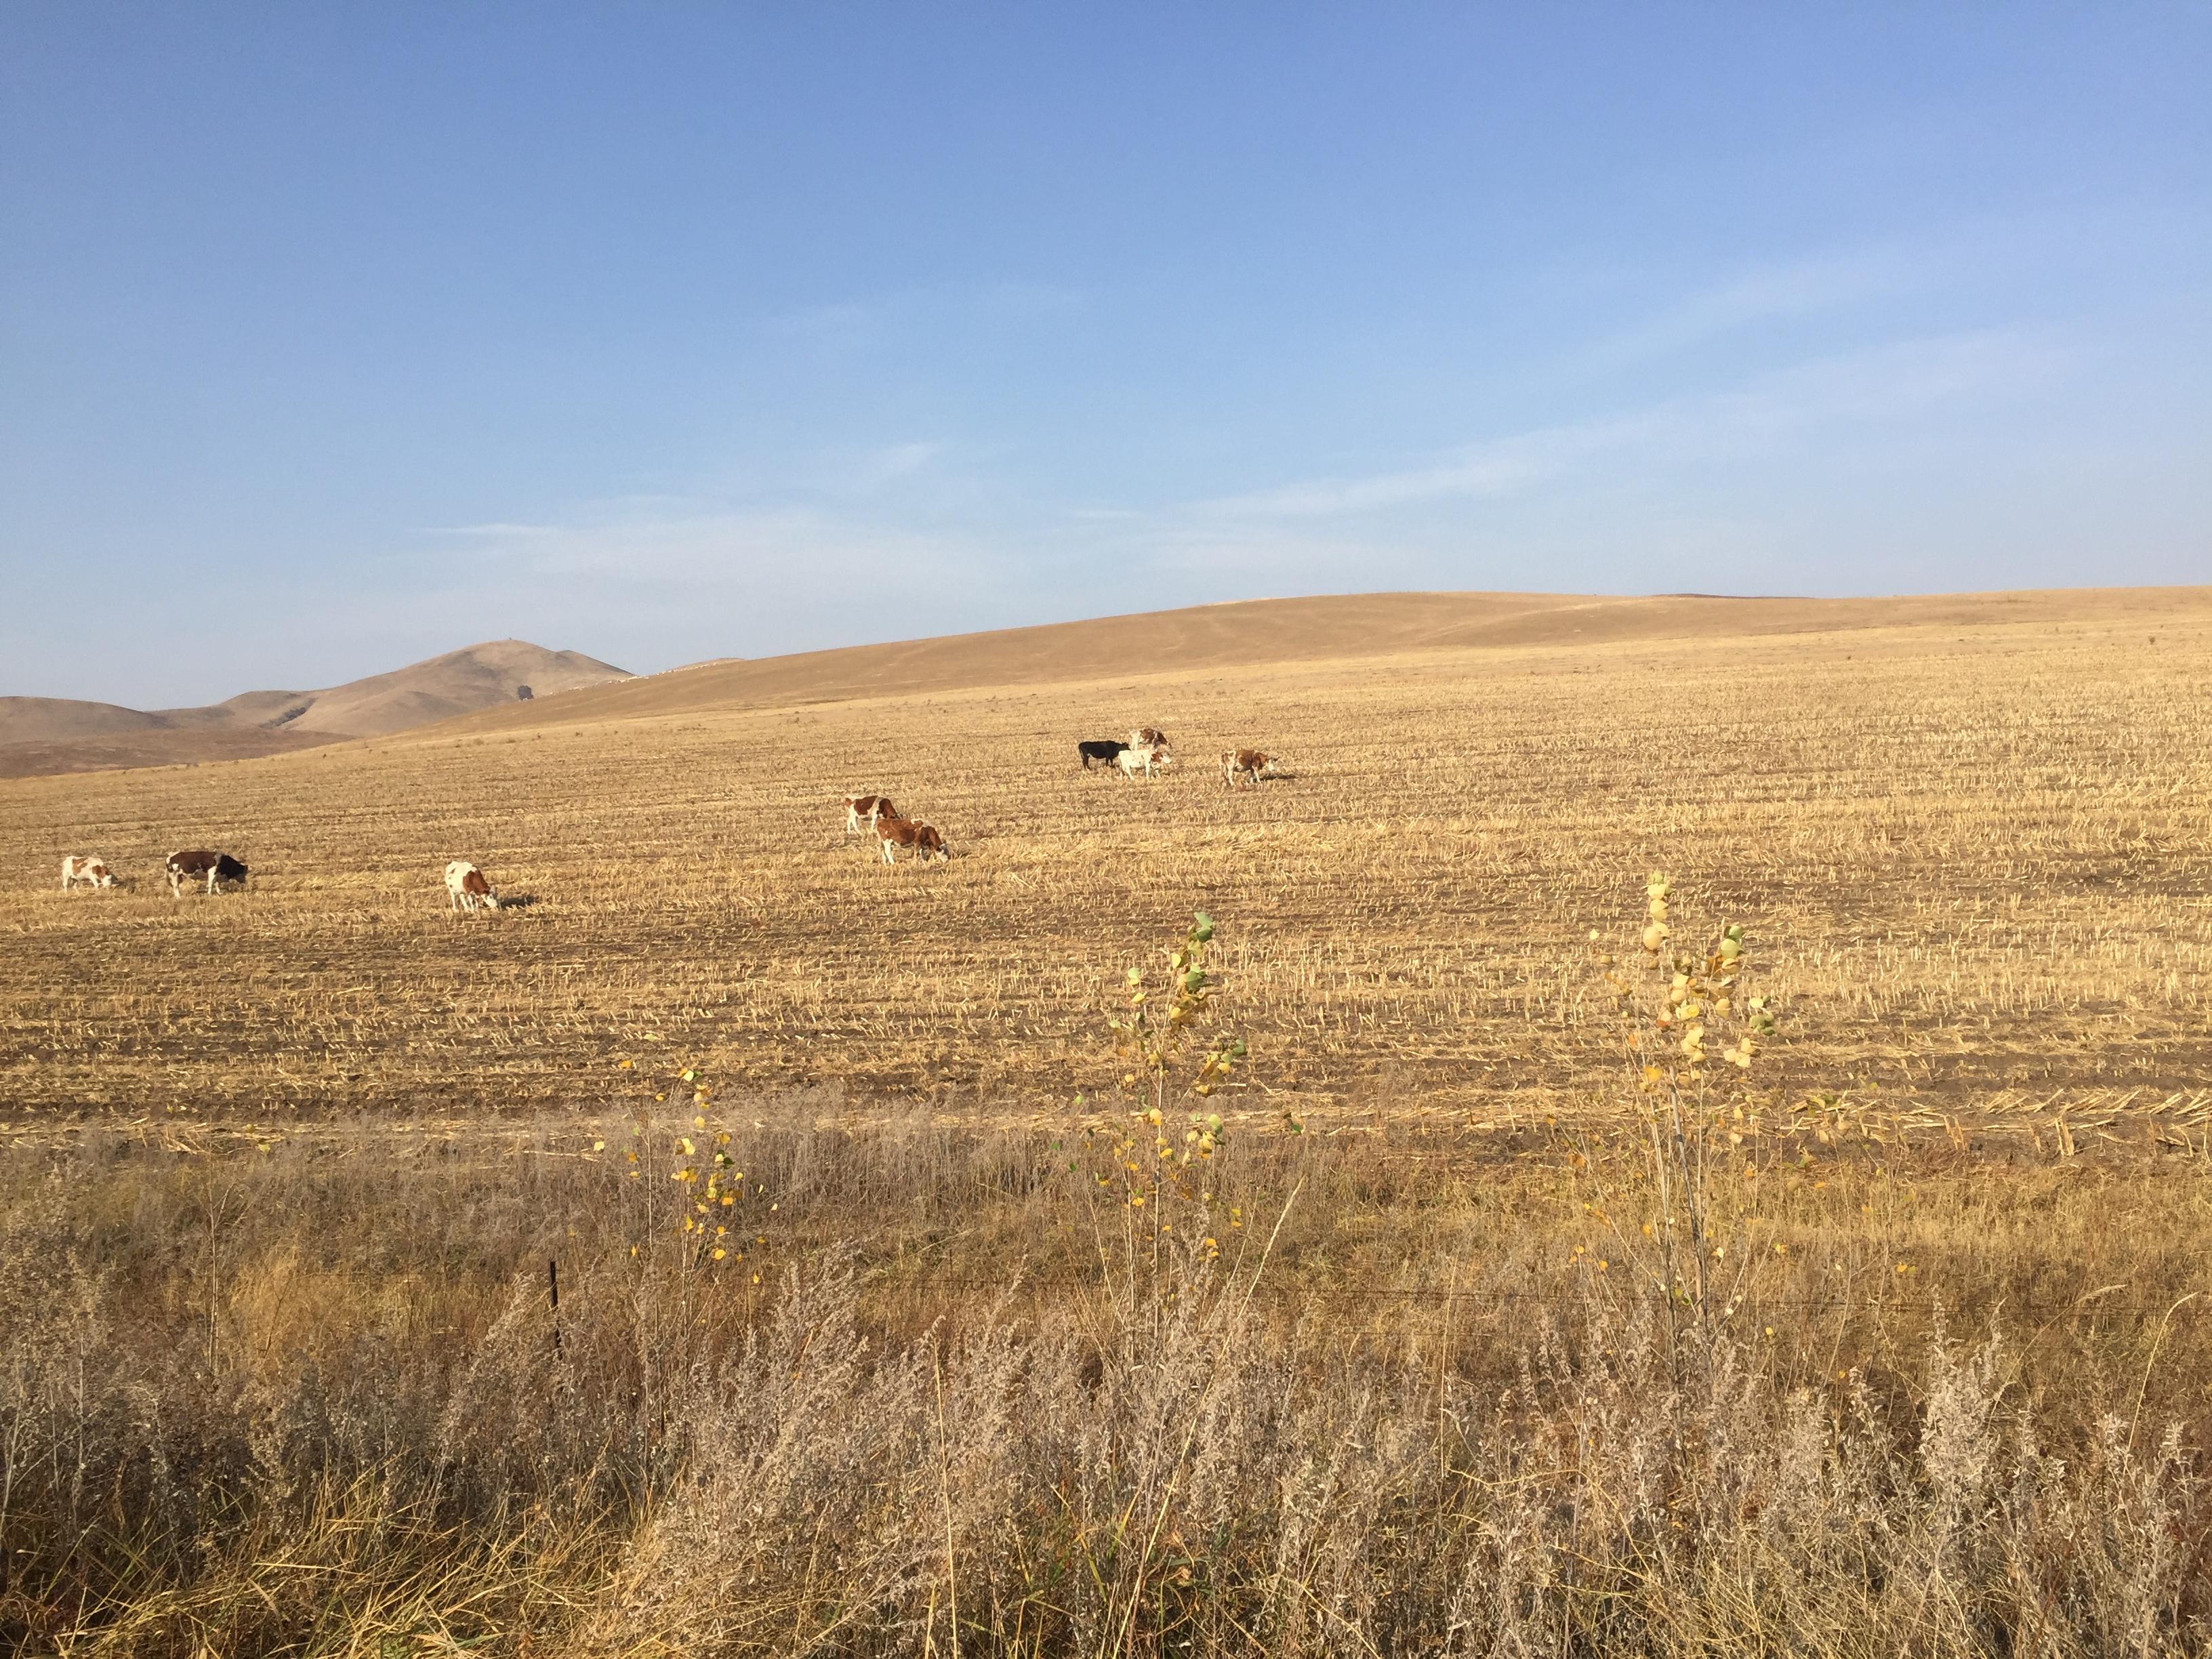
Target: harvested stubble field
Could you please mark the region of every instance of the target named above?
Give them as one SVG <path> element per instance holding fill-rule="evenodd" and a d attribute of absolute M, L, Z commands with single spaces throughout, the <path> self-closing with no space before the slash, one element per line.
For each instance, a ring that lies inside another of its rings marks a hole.
<path fill-rule="evenodd" d="M 495 727 L 202 768 L 0 783 L 0 854 L 23 878 L 0 898 L 0 1097 L 13 1110 L 278 1116 L 301 1110 L 497 1113 L 594 1104 L 612 1060 L 652 1044 L 830 1114 L 920 1099 L 965 1117 L 1064 1110 L 1119 1074 L 1099 1030 L 1118 970 L 1196 907 L 1223 921 L 1222 969 L 1259 1062 L 1238 1109 L 1304 1117 L 1419 1114 L 1507 1127 L 1582 1110 L 1618 1055 L 1589 1004 L 1585 937 L 1637 915 L 1645 872 L 1666 868 L 1703 922 L 1740 921 L 1759 948 L 1785 1020 L 1769 1077 L 1778 1107 L 1817 1091 L 1924 1127 L 2203 1136 L 2211 1121 L 2212 592 L 2190 590 L 1960 606 L 1942 623 L 1729 637 L 1725 608 L 1698 636 L 1516 645 L 1211 671 L 1206 662 L 1109 682 L 921 690 L 888 699 L 698 710 L 571 725 L 552 698 Z M 842 825 L 842 794 L 879 788 L 949 837 L 951 866 L 886 868 Z M 1077 769 L 1074 740 L 1161 724 L 1181 763 L 1149 784 Z M 245 894 L 172 902 L 157 876 L 168 848 L 207 844 L 236 852 L 255 872 Z M 450 921 L 439 874 L 453 856 L 473 858 L 527 908 Z M 138 878 L 129 893 L 61 895 L 43 872 L 89 849 Z M 1211 757 L 1237 743 L 1281 754 L 1290 775 L 1232 793 Z"/>
<path fill-rule="evenodd" d="M 0 784 L 0 835 L 15 869 L 94 850 L 141 880 L 130 892 L 0 897 L 6 1042 L 0 1146 L 0 1644 L 66 1654 L 1256 1654 L 2184 1656 L 2212 1642 L 2212 1077 L 2205 1012 L 2212 928 L 2212 593 L 1953 603 L 1942 617 L 1498 643 L 1079 680 L 921 686 L 878 699 L 657 708 L 621 723 L 547 706 L 407 738 L 222 767 Z M 1249 1043 L 1226 1090 L 1133 1119 L 1106 1021 L 1200 907 L 1218 919 L 1200 1033 Z M 1668 872 L 1675 941 L 1700 949 L 1740 922 L 1747 968 L 1696 1071 L 1644 1018 L 1668 994 L 1637 949 L 1652 869 Z M 885 868 L 842 830 L 841 795 L 878 787 L 947 833 L 951 866 Z M 1132 783 L 1075 770 L 1073 741 L 1144 722 L 1176 736 L 1182 775 Z M 153 874 L 168 846 L 205 842 L 253 865 L 248 893 L 172 902 Z M 449 921 L 438 872 L 460 854 L 528 904 Z M 1202 763 L 1235 742 L 1282 753 L 1291 775 L 1233 793 Z M 1722 1062 L 1757 992 L 1778 1025 L 1742 1074 Z M 1226 1118 L 1214 1157 L 1194 1157 L 1187 1110 Z M 605 696 L 682 699 L 676 676 Z"/>

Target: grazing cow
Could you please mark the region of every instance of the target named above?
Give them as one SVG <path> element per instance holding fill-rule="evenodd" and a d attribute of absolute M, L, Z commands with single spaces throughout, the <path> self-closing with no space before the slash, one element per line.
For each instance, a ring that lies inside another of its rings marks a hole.
<path fill-rule="evenodd" d="M 243 886 L 249 872 L 246 866 L 223 852 L 203 848 L 175 851 L 167 856 L 165 868 L 173 898 L 180 896 L 183 884 L 188 880 L 197 883 L 204 876 L 208 894 L 212 895 L 222 883 Z"/>
<path fill-rule="evenodd" d="M 496 890 L 476 866 L 465 860 L 455 860 L 446 867 L 445 880 L 449 896 L 449 911 L 475 911 L 480 904 L 495 911 L 501 908 Z"/>
<path fill-rule="evenodd" d="M 1248 779 L 1256 787 L 1263 776 L 1274 775 L 1279 766 L 1277 759 L 1255 750 L 1240 749 L 1224 752 L 1221 757 L 1228 786 L 1234 788 L 1241 779 Z"/>
<path fill-rule="evenodd" d="M 896 810 L 889 797 L 879 795 L 848 795 L 844 800 L 848 813 L 848 835 L 860 833 L 864 818 L 872 829 L 881 817 L 897 817 Z"/>
<path fill-rule="evenodd" d="M 885 863 L 896 863 L 894 847 L 913 847 L 918 860 L 925 863 L 933 856 L 949 863 L 949 852 L 940 834 L 930 825 L 888 816 L 878 819 L 875 825 Z"/>
<path fill-rule="evenodd" d="M 1079 744 L 1079 754 L 1084 769 L 1090 770 L 1095 763 L 1109 767 L 1115 763 L 1120 755 L 1129 748 L 1129 744 L 1115 739 L 1082 740 Z"/>
<path fill-rule="evenodd" d="M 1164 732 L 1157 727 L 1146 726 L 1131 732 L 1128 746 L 1133 748 L 1166 750 L 1169 746 L 1169 739 Z"/>
<path fill-rule="evenodd" d="M 1173 757 L 1164 746 L 1127 747 L 1115 758 L 1126 781 L 1140 771 L 1148 778 L 1153 775 L 1156 768 L 1163 769 L 1173 764 Z"/>
<path fill-rule="evenodd" d="M 80 883 L 97 888 L 113 887 L 117 881 L 104 860 L 90 855 L 64 857 L 61 870 L 61 889 L 66 892 Z"/>

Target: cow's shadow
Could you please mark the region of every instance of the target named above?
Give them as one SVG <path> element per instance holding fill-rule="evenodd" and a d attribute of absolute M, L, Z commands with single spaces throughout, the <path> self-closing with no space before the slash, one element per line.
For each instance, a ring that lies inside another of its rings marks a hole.
<path fill-rule="evenodd" d="M 531 908 L 543 902 L 538 895 L 527 892 L 501 896 L 500 908 L 503 911 Z"/>

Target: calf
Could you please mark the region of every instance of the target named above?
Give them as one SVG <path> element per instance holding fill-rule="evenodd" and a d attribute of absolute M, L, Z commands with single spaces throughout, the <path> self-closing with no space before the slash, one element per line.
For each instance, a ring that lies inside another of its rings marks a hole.
<path fill-rule="evenodd" d="M 1079 756 L 1085 770 L 1091 769 L 1094 763 L 1110 767 L 1116 762 L 1118 757 L 1130 747 L 1127 744 L 1114 739 L 1099 739 L 1079 741 Z"/>
<path fill-rule="evenodd" d="M 843 800 L 848 811 L 848 835 L 860 833 L 863 818 L 872 828 L 881 817 L 895 817 L 898 815 L 890 798 L 880 795 L 849 795 Z"/>
<path fill-rule="evenodd" d="M 197 883 L 204 876 L 208 894 L 212 895 L 221 884 L 228 883 L 242 887 L 246 880 L 249 867 L 222 851 L 203 848 L 175 851 L 167 856 L 165 868 L 173 898 L 180 896 L 183 884 L 188 880 Z"/>
<path fill-rule="evenodd" d="M 477 866 L 468 861 L 455 860 L 446 867 L 445 880 L 449 896 L 449 911 L 475 911 L 481 904 L 495 911 L 501 908 L 496 890 Z"/>
<path fill-rule="evenodd" d="M 927 862 L 933 856 L 949 863 L 949 852 L 940 834 L 929 825 L 890 817 L 879 818 L 875 825 L 885 863 L 896 863 L 894 847 L 909 847 L 915 849 L 918 861 Z"/>
<path fill-rule="evenodd" d="M 79 856 L 73 855 L 64 858 L 61 871 L 61 889 L 66 892 L 80 883 L 97 888 L 113 887 L 116 884 L 115 878 L 103 860 L 97 857 L 89 855 Z"/>
<path fill-rule="evenodd" d="M 1148 746 L 1127 748 L 1115 758 L 1126 781 L 1140 771 L 1148 778 L 1152 775 L 1156 768 L 1164 769 L 1173 763 L 1172 757 L 1164 746 Z"/>
<path fill-rule="evenodd" d="M 1277 759 L 1255 750 L 1240 749 L 1224 752 L 1221 758 L 1227 784 L 1233 789 L 1241 779 L 1247 779 L 1256 787 L 1263 776 L 1275 775 L 1279 763 Z"/>

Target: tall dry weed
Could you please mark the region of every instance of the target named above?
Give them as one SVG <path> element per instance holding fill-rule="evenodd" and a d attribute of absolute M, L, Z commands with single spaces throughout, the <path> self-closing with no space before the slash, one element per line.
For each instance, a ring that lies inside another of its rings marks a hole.
<path fill-rule="evenodd" d="M 1832 1261 L 1806 1243 L 1751 1322 L 1731 1317 L 1688 1368 L 1662 1303 L 1574 1257 L 1589 1226 L 1559 1165 L 1415 1175 L 1387 1143 L 1248 1139 L 1226 1145 L 1188 1197 L 1164 1188 L 1160 1274 L 1100 1271 L 1096 1227 L 1131 1213 L 1068 1146 L 916 1130 L 878 1135 L 740 1133 L 736 1162 L 783 1207 L 749 1221 L 745 1271 L 704 1275 L 637 1232 L 647 1182 L 549 1132 L 544 1158 L 457 1167 L 276 1152 L 244 1155 L 208 1363 L 203 1178 L 176 1155 L 111 1145 L 15 1189 L 0 1238 L 0 1413 L 9 1641 L 28 1652 L 381 1652 L 386 1640 L 546 1653 L 1170 1652 L 1569 1654 L 2191 1653 L 2206 1638 L 2209 1527 L 2198 1326 L 2172 1322 L 2130 1444 L 2140 1365 L 2175 1294 L 2151 1282 L 2023 1328 L 2004 1318 L 2066 1261 L 2092 1281 L 2115 1267 L 2112 1199 L 2027 1184 L 2045 1254 L 2002 1256 L 1984 1232 L 1961 1234 L 1945 1284 L 1970 1316 L 1920 1303 L 1831 1309 L 1814 1292 L 1863 1243 L 1891 1253 L 1866 1211 L 1889 1177 L 1825 1165 L 1793 1193 L 1831 1209 Z M 2190 1185 L 2137 1190 L 2141 1232 L 2172 1226 L 2200 1201 Z M 342 1289 L 381 1273 L 416 1284 L 416 1318 Z M 543 1270 L 562 1262 L 558 1347 Z"/>

